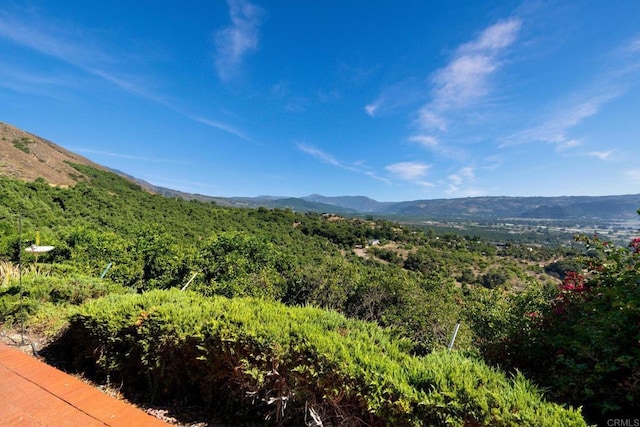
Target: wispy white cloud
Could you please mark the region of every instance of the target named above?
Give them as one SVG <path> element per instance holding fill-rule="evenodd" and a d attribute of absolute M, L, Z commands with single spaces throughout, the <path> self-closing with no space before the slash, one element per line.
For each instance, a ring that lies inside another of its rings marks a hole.
<path fill-rule="evenodd" d="M 302 151 L 321 161 L 325 163 L 345 169 L 350 170 L 353 169 L 345 165 L 344 165 L 329 154 L 321 150 L 311 146 L 302 143 L 298 144 L 298 148 Z"/>
<path fill-rule="evenodd" d="M 604 161 L 609 160 L 611 160 L 612 156 L 614 152 L 613 150 L 609 150 L 605 151 L 594 151 L 587 153 L 587 155 L 598 158 L 599 159 Z"/>
<path fill-rule="evenodd" d="M 488 157 L 483 160 L 484 164 L 480 167 L 483 169 L 488 170 L 495 170 L 499 168 L 503 163 L 504 162 L 504 158 L 502 156 L 498 155 L 493 155 Z"/>
<path fill-rule="evenodd" d="M 474 168 L 469 166 L 459 169 L 456 173 L 448 175 L 448 187 L 446 191 L 447 194 L 458 197 L 469 197 L 480 196 L 486 194 L 486 191 L 475 187 L 476 176 Z"/>
<path fill-rule="evenodd" d="M 183 114 L 192 120 L 203 124 L 209 127 L 221 130 L 232 135 L 233 135 L 250 142 L 254 141 L 243 132 L 237 129 L 232 126 L 225 123 L 213 120 L 203 118 L 198 116 L 189 115 Z"/>
<path fill-rule="evenodd" d="M 556 145 L 556 151 L 558 152 L 562 152 L 575 148 L 579 147 L 583 145 L 583 142 L 577 139 L 560 139 L 562 140 L 554 141 Z"/>
<path fill-rule="evenodd" d="M 399 162 L 387 166 L 384 168 L 396 178 L 401 180 L 410 182 L 410 183 L 424 187 L 434 187 L 434 184 L 424 179 L 426 177 L 428 170 L 432 167 L 430 165 L 419 162 Z"/>
<path fill-rule="evenodd" d="M 465 182 L 471 180 L 475 178 L 474 170 L 470 167 L 461 168 L 457 173 L 448 175 L 449 185 L 447 192 L 448 194 L 456 193 Z"/>
<path fill-rule="evenodd" d="M 191 115 L 152 89 L 149 83 L 149 76 L 141 74 L 124 72 L 126 60 L 122 56 L 110 53 L 105 49 L 100 47 L 100 43 L 92 38 L 92 32 L 76 26 L 73 31 L 62 30 L 67 27 L 59 22 L 48 20 L 41 16 L 27 13 L 19 14 L 12 14 L 6 11 L 0 11 L 0 38 L 5 38 L 19 45 L 55 59 L 109 83 L 128 93 L 136 95 L 165 107 L 182 116 L 249 141 L 251 140 L 247 135 L 232 126 L 220 121 L 209 120 Z M 61 85 L 74 86 L 69 80 L 51 79 L 44 79 L 40 77 L 31 77 L 32 83 L 52 85 L 57 82 Z M 14 79 L 10 89 L 31 93 L 30 89 Z"/>
<path fill-rule="evenodd" d="M 381 104 L 380 105 L 380 101 L 376 101 L 372 103 L 365 106 L 365 111 L 369 116 L 374 117 Z"/>
<path fill-rule="evenodd" d="M 84 68 L 84 70 L 113 84 L 123 90 L 132 94 L 134 94 L 146 99 L 171 108 L 171 105 L 162 97 L 152 91 L 142 82 L 146 79 L 140 76 L 134 77 L 123 77 L 111 72 L 96 68 L 88 67 L 89 68 Z"/>
<path fill-rule="evenodd" d="M 439 113 L 433 111 L 432 107 L 428 106 L 425 106 L 418 111 L 417 116 L 418 114 L 417 121 L 421 128 L 425 129 L 434 130 L 445 132 L 447 129 L 447 120 Z"/>
<path fill-rule="evenodd" d="M 371 116 L 377 116 L 380 111 L 429 99 L 417 112 L 416 122 L 422 129 L 446 131 L 448 127 L 448 115 L 453 111 L 470 107 L 490 92 L 490 76 L 498 70 L 501 64 L 501 55 L 505 49 L 512 45 L 517 38 L 522 22 L 515 17 L 499 22 L 485 29 L 473 40 L 458 47 L 447 65 L 431 74 L 428 80 L 430 87 L 425 94 L 424 87 L 411 80 L 395 84 L 385 89 L 377 99 L 364 107 L 365 112 Z"/>
<path fill-rule="evenodd" d="M 516 17 L 497 23 L 487 28 L 474 40 L 460 46 L 449 63 L 443 68 L 435 72 L 430 79 L 432 86 L 431 101 L 419 110 L 416 119 L 418 125 L 424 129 L 444 131 L 448 126 L 447 114 L 452 111 L 466 108 L 473 105 L 489 93 L 490 89 L 489 78 L 501 65 L 501 53 L 516 41 L 522 22 Z"/>
<path fill-rule="evenodd" d="M 438 140 L 435 136 L 427 135 L 414 135 L 408 138 L 411 142 L 415 142 L 419 144 L 424 147 L 433 149 L 441 146 Z"/>
<path fill-rule="evenodd" d="M 449 191 L 448 194 L 452 196 L 459 197 L 479 197 L 487 195 L 487 191 L 481 188 L 467 187 L 469 188 L 458 189 L 454 191 Z"/>
<path fill-rule="evenodd" d="M 34 95 L 40 97 L 46 97 L 60 101 L 63 97 L 63 92 L 76 87 L 78 81 L 71 77 L 62 73 L 57 74 L 53 76 L 38 70 L 34 70 L 7 64 L 0 64 L 0 88 L 4 88 L 21 95 Z"/>
<path fill-rule="evenodd" d="M 364 175 L 365 175 L 371 178 L 379 181 L 384 183 L 388 185 L 392 185 L 391 181 L 385 178 L 380 176 L 374 172 L 372 171 L 363 171 Z"/>
<path fill-rule="evenodd" d="M 486 77 L 496 70 L 497 65 L 491 57 L 481 54 L 469 54 L 458 57 L 454 60 L 445 68 L 439 71 L 433 76 L 435 101 L 425 108 L 434 108 L 439 111 L 468 106 L 470 103 L 486 94 L 488 90 L 486 82 Z"/>
<path fill-rule="evenodd" d="M 450 144 L 449 145 L 441 143 L 440 138 L 430 134 L 416 134 L 409 137 L 408 140 L 424 148 L 429 151 L 448 158 L 462 161 L 467 155 L 464 151 Z"/>
<path fill-rule="evenodd" d="M 341 169 L 364 175 L 387 184 L 392 184 L 389 180 L 383 177 L 381 177 L 373 171 L 366 167 L 365 163 L 361 161 L 352 163 L 348 163 L 340 161 L 330 154 L 307 144 L 299 143 L 297 145 L 298 149 L 322 162 Z"/>
<path fill-rule="evenodd" d="M 166 163 L 188 165 L 191 163 L 179 161 L 173 159 L 159 158 L 139 156 L 132 155 L 113 152 L 89 149 L 78 147 L 67 147 L 74 151 L 80 153 L 95 154 L 103 156 L 125 159 L 130 160 L 157 163 Z"/>
<path fill-rule="evenodd" d="M 396 83 L 384 89 L 380 95 L 375 100 L 364 107 L 364 111 L 371 117 L 375 117 L 383 115 L 388 112 L 399 108 L 417 104 L 424 101 L 425 97 L 424 84 L 413 79 L 407 79 L 407 80 Z"/>
<path fill-rule="evenodd" d="M 308 96 L 302 96 L 293 92 L 288 81 L 280 81 L 269 88 L 271 95 L 280 100 L 285 111 L 289 113 L 301 113 L 306 111 L 313 102 L 312 98 Z M 337 91 L 317 91 L 317 99 L 322 103 L 327 103 L 339 99 L 340 95 Z"/>
<path fill-rule="evenodd" d="M 449 178 L 453 184 L 459 185 L 461 184 L 466 180 L 470 180 L 475 178 L 474 168 L 470 167 L 465 167 L 461 169 L 456 173 L 449 175 Z"/>
<path fill-rule="evenodd" d="M 430 166 L 426 164 L 417 162 L 401 162 L 386 166 L 386 169 L 397 177 L 404 180 L 410 181 L 414 181 L 423 178 L 426 174 Z"/>
<path fill-rule="evenodd" d="M 504 138 L 499 146 L 504 147 L 526 143 L 532 143 L 541 142 L 555 145 L 556 151 L 564 151 L 581 146 L 582 142 L 569 134 L 577 126 L 595 116 L 608 104 L 626 94 L 631 86 L 638 83 L 638 70 L 640 70 L 640 38 L 624 41 L 618 48 L 611 49 L 611 53 L 602 60 L 605 65 L 604 70 L 594 76 L 592 83 L 586 86 L 580 93 L 576 93 L 569 97 L 561 107 L 557 107 L 552 110 L 540 125 L 528 128 Z"/>
<path fill-rule="evenodd" d="M 39 16 L 31 14 L 27 16 L 14 14 L 5 11 L 0 13 L 0 37 L 11 40 L 15 43 L 49 56 L 54 57 L 81 68 L 87 68 L 89 63 L 109 63 L 113 59 L 103 51 L 87 45 L 86 40 L 87 35 L 77 28 L 72 31 L 62 29 L 67 27 L 61 24 L 57 25 L 46 20 Z"/>
<path fill-rule="evenodd" d="M 450 129 L 459 127 L 455 121 L 460 118 L 460 113 L 478 105 L 491 94 L 492 84 L 492 77 L 501 67 L 505 50 L 515 43 L 522 25 L 520 19 L 512 18 L 495 23 L 486 28 L 475 38 L 457 48 L 446 65 L 432 73 L 428 80 L 429 85 L 427 97 L 428 102 L 423 104 L 415 113 L 414 125 L 420 131 L 409 137 L 409 141 L 417 144 L 440 155 L 462 162 L 468 155 L 463 149 L 456 146 L 449 137 L 446 144 L 442 143 L 443 137 Z M 469 182 L 472 169 L 463 169 L 459 173 L 451 175 L 448 180 L 449 191 L 456 194 L 464 183 L 456 181 L 459 178 Z M 413 170 L 405 164 L 407 171 Z"/>
<path fill-rule="evenodd" d="M 640 184 L 640 169 L 635 169 L 633 170 L 627 170 L 622 172 L 622 175 L 632 182 Z"/>
<path fill-rule="evenodd" d="M 259 7 L 245 0 L 227 0 L 231 21 L 230 25 L 218 31 L 215 35 L 216 52 L 215 63 L 216 68 L 219 78 L 224 81 L 228 81 L 238 69 L 244 58 L 249 52 L 257 50 L 259 42 L 259 28 L 262 20 L 263 10 Z"/>
<path fill-rule="evenodd" d="M 92 39 L 92 32 L 75 26 L 73 31 L 62 29 L 69 27 L 62 23 L 48 20 L 38 15 L 11 14 L 5 11 L 0 13 L 0 37 L 10 40 L 16 44 L 53 58 L 81 70 L 86 73 L 107 81 L 129 92 L 157 101 L 143 83 L 148 78 L 128 79 L 122 76 L 122 72 L 114 73 L 107 69 L 123 68 L 125 62 L 118 55 L 114 55 L 99 47 L 99 43 Z"/>
<path fill-rule="evenodd" d="M 638 52 L 640 51 L 640 36 L 629 41 L 625 47 L 625 51 L 626 50 L 631 53 Z"/>
<path fill-rule="evenodd" d="M 585 120 L 597 114 L 603 105 L 620 96 L 623 92 L 619 89 L 608 88 L 608 90 L 600 89 L 605 93 L 598 93 L 587 97 L 581 101 L 576 102 L 569 106 L 556 112 L 547 120 L 540 125 L 520 132 L 505 138 L 504 142 L 499 145 L 502 147 L 533 142 L 542 142 L 556 144 L 556 149 L 562 151 L 580 146 L 581 142 L 568 136 L 570 130 Z"/>

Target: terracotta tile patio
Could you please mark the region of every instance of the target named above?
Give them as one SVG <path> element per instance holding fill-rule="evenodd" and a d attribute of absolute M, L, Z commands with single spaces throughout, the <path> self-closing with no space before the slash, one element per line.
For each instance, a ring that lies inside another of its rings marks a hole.
<path fill-rule="evenodd" d="M 75 426 L 89 427 L 96 426 L 130 427 L 137 426 L 168 426 L 168 424 L 151 416 L 131 405 L 111 397 L 71 376 L 0 342 L 0 426 L 50 426 L 54 427 Z"/>

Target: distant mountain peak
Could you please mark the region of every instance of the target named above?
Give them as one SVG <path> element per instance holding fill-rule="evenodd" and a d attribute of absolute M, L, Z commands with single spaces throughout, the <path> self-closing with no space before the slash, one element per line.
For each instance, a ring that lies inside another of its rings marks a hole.
<path fill-rule="evenodd" d="M 388 205 L 365 196 L 346 196 L 328 197 L 317 194 L 313 194 L 309 196 L 303 197 L 304 200 L 331 205 L 338 206 L 343 208 L 350 209 L 360 212 L 373 212 L 378 211 Z"/>

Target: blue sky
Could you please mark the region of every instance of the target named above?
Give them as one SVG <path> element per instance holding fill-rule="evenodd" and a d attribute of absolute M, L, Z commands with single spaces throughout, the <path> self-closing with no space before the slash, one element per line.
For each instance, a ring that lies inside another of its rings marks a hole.
<path fill-rule="evenodd" d="M 640 193 L 640 2 L 636 0 L 596 1 L 350 1 L 346 0 L 198 1 L 3 1 L 0 10 L 0 120 L 46 138 L 100 163 L 161 186 L 215 196 L 247 196 L 364 195 L 383 201 L 485 196 L 599 195 Z"/>

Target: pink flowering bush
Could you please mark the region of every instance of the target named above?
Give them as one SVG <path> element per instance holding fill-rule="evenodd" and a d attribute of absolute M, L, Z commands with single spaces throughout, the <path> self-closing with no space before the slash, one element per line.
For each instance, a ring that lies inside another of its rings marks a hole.
<path fill-rule="evenodd" d="M 634 239 L 625 247 L 619 247 L 596 236 L 590 237 L 583 236 L 578 238 L 585 246 L 584 271 L 568 272 L 555 295 L 541 311 L 525 312 L 521 321 L 532 326 L 524 332 L 510 336 L 505 345 L 505 354 L 509 355 L 508 360 L 493 360 L 518 368 L 548 390 L 547 396 L 561 402 L 582 407 L 588 421 L 603 423 L 608 419 L 637 416 L 640 405 L 640 237 Z"/>

